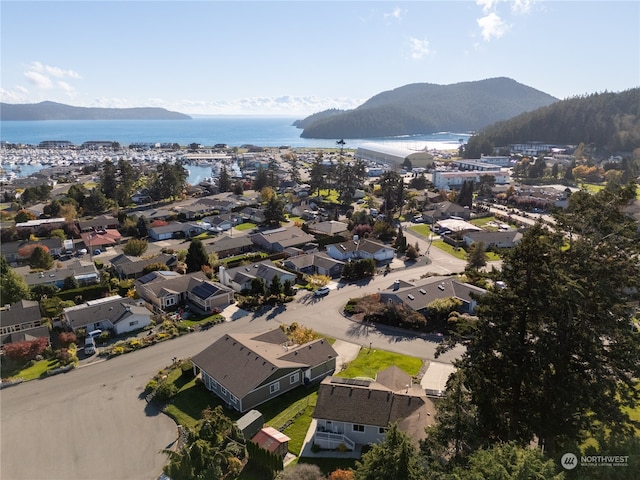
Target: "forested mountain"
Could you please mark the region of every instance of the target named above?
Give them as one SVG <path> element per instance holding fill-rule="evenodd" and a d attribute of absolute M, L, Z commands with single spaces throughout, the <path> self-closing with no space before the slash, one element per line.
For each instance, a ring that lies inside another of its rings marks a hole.
<path fill-rule="evenodd" d="M 323 118 L 317 114 L 318 119 L 309 124 L 306 118 L 301 123 L 304 127 L 301 138 L 367 138 L 419 134 L 427 134 L 442 131 L 462 132 L 480 129 L 495 122 L 513 117 L 524 112 L 555 103 L 556 98 L 510 79 L 502 77 L 471 82 L 443 85 L 421 83 L 408 85 L 376 95 L 357 108 Z"/>
<path fill-rule="evenodd" d="M 303 129 L 317 121 L 331 117 L 341 114 L 345 112 L 345 110 L 335 109 L 329 109 L 319 112 L 315 113 L 301 120 L 294 121 L 292 125 L 298 128 Z"/>
<path fill-rule="evenodd" d="M 598 148 L 611 152 L 622 151 L 630 152 L 640 147 L 640 87 L 616 93 L 606 92 L 570 98 L 489 126 L 470 139 L 468 147 L 474 149 L 481 145 L 495 147 L 505 146 L 509 144 L 536 141 L 559 144 L 593 144 Z"/>
<path fill-rule="evenodd" d="M 188 115 L 159 108 L 146 107 L 138 108 L 99 108 L 77 107 L 48 101 L 35 104 L 14 104 L 0 103 L 0 120 L 5 121 L 61 120 L 168 120 L 191 119 Z"/>

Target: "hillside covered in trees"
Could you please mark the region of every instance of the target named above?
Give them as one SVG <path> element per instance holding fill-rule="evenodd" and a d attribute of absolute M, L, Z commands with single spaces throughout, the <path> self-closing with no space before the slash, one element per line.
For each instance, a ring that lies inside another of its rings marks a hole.
<path fill-rule="evenodd" d="M 515 143 L 521 143 L 535 141 L 563 145 L 576 145 L 582 143 L 586 145 L 594 145 L 601 153 L 630 152 L 640 147 L 640 87 L 616 93 L 606 92 L 570 98 L 489 126 L 470 139 L 465 154 L 466 158 L 477 158 L 481 153 L 490 154 L 494 147 L 500 147 Z"/>
<path fill-rule="evenodd" d="M 337 111 L 321 112 L 296 123 L 304 128 L 301 138 L 368 138 L 431 133 L 442 131 L 464 132 L 478 130 L 494 123 L 557 102 L 556 98 L 508 78 L 501 77 L 471 82 L 465 82 L 448 85 L 441 85 L 422 83 L 408 85 L 376 95 L 354 110 L 342 112 Z"/>
<path fill-rule="evenodd" d="M 0 103 L 0 120 L 5 121 L 63 120 L 170 120 L 191 119 L 191 117 L 181 113 L 169 111 L 163 108 L 148 107 L 134 108 L 100 108 L 78 107 L 48 101 L 32 104 L 14 104 Z"/>

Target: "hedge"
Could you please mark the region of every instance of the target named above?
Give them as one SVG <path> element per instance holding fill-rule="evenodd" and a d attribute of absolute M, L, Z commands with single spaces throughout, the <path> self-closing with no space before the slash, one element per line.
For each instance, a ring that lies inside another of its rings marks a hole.
<path fill-rule="evenodd" d="M 81 295 L 84 301 L 93 300 L 105 297 L 110 292 L 109 287 L 101 284 L 95 284 L 97 285 L 92 285 L 75 289 L 58 292 L 56 296 L 63 300 L 75 300 L 75 296 Z"/>

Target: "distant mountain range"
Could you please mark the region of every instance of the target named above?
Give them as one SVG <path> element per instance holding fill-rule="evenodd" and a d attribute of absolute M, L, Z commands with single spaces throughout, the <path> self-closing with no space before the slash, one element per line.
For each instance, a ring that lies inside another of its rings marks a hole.
<path fill-rule="evenodd" d="M 0 103 L 0 120 L 5 121 L 64 120 L 170 120 L 191 119 L 191 117 L 182 113 L 174 112 L 161 108 L 146 107 L 138 108 L 108 108 L 76 107 L 49 101 L 45 101 L 34 104 L 14 104 Z"/>
<path fill-rule="evenodd" d="M 443 131 L 460 132 L 475 131 L 502 120 L 552 104 L 559 99 L 508 78 L 500 77 L 485 80 L 444 85 L 421 83 L 408 85 L 376 95 L 354 110 L 327 110 L 294 122 L 295 126 L 304 129 L 300 137 L 326 139 L 369 138 L 433 133 Z"/>

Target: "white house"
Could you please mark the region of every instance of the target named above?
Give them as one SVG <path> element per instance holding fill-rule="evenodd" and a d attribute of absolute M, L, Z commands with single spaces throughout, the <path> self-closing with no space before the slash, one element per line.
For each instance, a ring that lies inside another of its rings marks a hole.
<path fill-rule="evenodd" d="M 328 255 L 337 260 L 343 261 L 347 261 L 351 259 L 373 259 L 377 262 L 383 262 L 393 259 L 395 255 L 395 248 L 386 245 L 369 239 L 354 239 L 354 240 L 341 243 L 327 245 L 326 248 Z"/>
<path fill-rule="evenodd" d="M 65 308 L 63 312 L 63 321 L 69 328 L 75 332 L 80 328 L 84 328 L 87 332 L 94 330 L 110 330 L 117 335 L 143 328 L 150 324 L 151 312 L 146 308 L 142 306 L 140 302 L 130 298 L 125 298 L 118 295 L 90 301 L 83 304 Z"/>

